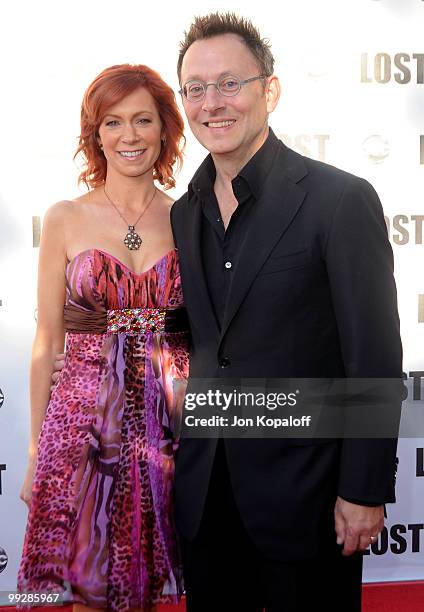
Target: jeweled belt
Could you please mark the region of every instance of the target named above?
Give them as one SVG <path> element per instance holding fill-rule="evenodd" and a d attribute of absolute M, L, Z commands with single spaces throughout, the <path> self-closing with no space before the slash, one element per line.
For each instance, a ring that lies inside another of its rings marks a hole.
<path fill-rule="evenodd" d="M 167 309 L 163 308 L 146 308 L 114 309 L 95 312 L 81 310 L 77 305 L 67 304 L 64 308 L 65 329 L 67 332 L 80 333 L 127 333 L 131 334 L 168 332 L 173 333 L 189 330 L 186 308 Z"/>

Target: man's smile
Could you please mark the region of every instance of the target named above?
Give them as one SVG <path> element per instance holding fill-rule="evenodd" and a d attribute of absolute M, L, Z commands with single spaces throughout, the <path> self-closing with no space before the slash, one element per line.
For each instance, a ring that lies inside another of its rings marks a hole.
<path fill-rule="evenodd" d="M 209 128 L 216 129 L 229 127 L 236 123 L 236 120 L 232 119 L 230 120 L 213 121 L 205 122 L 203 124 L 204 126 Z"/>

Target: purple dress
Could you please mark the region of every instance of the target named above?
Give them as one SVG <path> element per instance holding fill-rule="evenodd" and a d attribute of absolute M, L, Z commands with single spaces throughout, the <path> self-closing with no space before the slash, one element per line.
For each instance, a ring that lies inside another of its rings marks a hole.
<path fill-rule="evenodd" d="M 126 611 L 131 607 L 148 607 L 158 603 L 176 603 L 182 591 L 182 575 L 172 511 L 172 494 L 174 458 L 188 372 L 188 326 L 183 304 L 177 250 L 170 251 L 144 273 L 135 274 L 111 254 L 95 249 L 80 252 L 66 267 L 67 296 L 64 314 L 67 333 L 65 364 L 51 396 L 40 435 L 34 487 L 18 580 L 18 590 L 65 592 L 71 601 L 97 608 Z"/>

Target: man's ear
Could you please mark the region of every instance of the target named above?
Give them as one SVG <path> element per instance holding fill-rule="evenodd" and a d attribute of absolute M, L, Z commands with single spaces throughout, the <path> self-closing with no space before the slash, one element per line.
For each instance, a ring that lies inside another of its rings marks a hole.
<path fill-rule="evenodd" d="M 267 112 L 269 113 L 273 112 L 277 105 L 280 97 L 281 91 L 280 83 L 278 78 L 276 75 L 272 75 L 267 78 L 266 90 L 265 91 L 267 107 Z"/>

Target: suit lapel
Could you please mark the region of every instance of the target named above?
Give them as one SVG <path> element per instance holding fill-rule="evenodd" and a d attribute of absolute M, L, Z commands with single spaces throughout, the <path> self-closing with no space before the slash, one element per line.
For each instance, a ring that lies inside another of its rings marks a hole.
<path fill-rule="evenodd" d="M 189 314 L 191 323 L 205 331 L 205 327 L 216 336 L 219 332 L 219 327 L 208 291 L 204 272 L 201 240 L 202 234 L 202 207 L 196 197 L 190 197 L 187 203 L 186 213 L 184 221 L 184 242 L 179 241 L 179 247 L 184 256 L 179 260 L 184 267 L 183 286 L 185 301 Z"/>
<path fill-rule="evenodd" d="M 247 233 L 240 250 L 238 265 L 233 271 L 233 280 L 230 287 L 221 332 L 221 341 L 224 336 L 231 322 L 250 287 L 265 261 L 292 221 L 303 202 L 306 192 L 296 183 L 308 173 L 301 158 L 282 145 L 266 181 L 263 192 L 259 200 L 255 205 L 252 219 Z"/>

